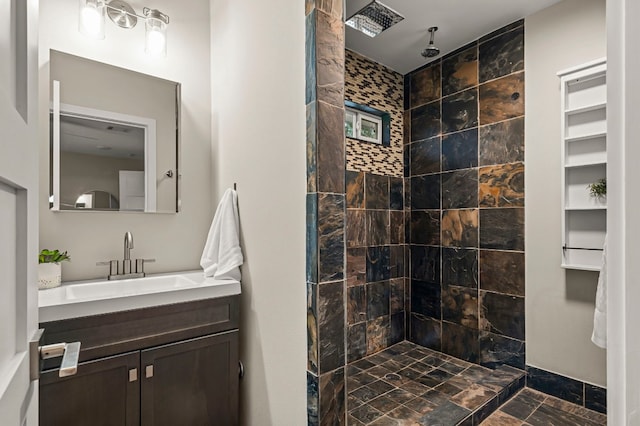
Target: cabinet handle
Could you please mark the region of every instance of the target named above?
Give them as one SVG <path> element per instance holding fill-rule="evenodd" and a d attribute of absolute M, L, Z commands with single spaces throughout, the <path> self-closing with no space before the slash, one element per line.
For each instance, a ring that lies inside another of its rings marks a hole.
<path fill-rule="evenodd" d="M 241 380 L 244 376 L 244 366 L 242 362 L 242 361 L 239 360 L 239 377 Z"/>
<path fill-rule="evenodd" d="M 62 357 L 62 361 L 59 370 L 59 378 L 75 375 L 77 371 L 81 342 L 74 342 L 72 343 L 61 343 L 48 345 L 39 347 L 40 358 L 44 360 L 49 358 Z"/>
<path fill-rule="evenodd" d="M 134 382 L 138 380 L 137 368 L 135 368 L 129 370 L 129 382 Z"/>
<path fill-rule="evenodd" d="M 153 376 L 153 365 L 149 365 L 145 367 L 145 377 L 148 378 L 152 378 Z"/>

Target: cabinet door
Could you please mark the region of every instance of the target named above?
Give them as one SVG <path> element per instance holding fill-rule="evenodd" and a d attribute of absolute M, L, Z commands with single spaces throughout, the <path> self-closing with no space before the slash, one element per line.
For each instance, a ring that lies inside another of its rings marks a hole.
<path fill-rule="evenodd" d="M 139 406 L 140 390 L 138 378 L 140 356 L 138 351 L 82 363 L 81 362 L 75 375 L 62 378 L 58 377 L 59 369 L 47 371 L 41 374 L 39 390 L 40 425 L 80 425 L 104 426 L 123 425 L 139 425 L 140 417 Z"/>
<path fill-rule="evenodd" d="M 238 424 L 238 332 L 234 331 L 180 342 L 142 351 L 141 358 L 141 367 L 143 375 L 141 386 L 141 425 L 208 425 L 225 426 Z"/>

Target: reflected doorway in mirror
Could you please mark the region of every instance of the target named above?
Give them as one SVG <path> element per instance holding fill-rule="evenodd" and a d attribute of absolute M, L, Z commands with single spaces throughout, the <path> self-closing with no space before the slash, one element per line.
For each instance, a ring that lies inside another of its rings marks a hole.
<path fill-rule="evenodd" d="M 52 161 L 51 170 L 52 210 L 103 210 L 156 212 L 156 120 L 145 117 L 140 117 L 65 104 L 60 104 L 58 108 L 54 107 L 51 113 L 52 130 L 51 145 Z M 107 194 L 102 202 L 98 202 L 101 194 Z M 54 100 L 57 89 L 54 81 Z M 127 203 L 123 202 L 123 190 Z"/>

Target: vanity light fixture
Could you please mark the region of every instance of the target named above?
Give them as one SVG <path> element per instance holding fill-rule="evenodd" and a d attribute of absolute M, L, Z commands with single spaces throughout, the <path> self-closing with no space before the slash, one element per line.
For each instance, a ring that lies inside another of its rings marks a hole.
<path fill-rule="evenodd" d="M 130 29 L 135 27 L 139 19 L 145 20 L 145 53 L 152 55 L 166 55 L 167 26 L 169 22 L 169 16 L 156 9 L 143 8 L 143 15 L 138 15 L 132 7 L 124 0 L 79 0 L 80 7 L 79 20 L 79 29 L 82 34 L 95 39 L 105 39 L 105 15 L 109 16 L 110 20 L 121 28 Z"/>

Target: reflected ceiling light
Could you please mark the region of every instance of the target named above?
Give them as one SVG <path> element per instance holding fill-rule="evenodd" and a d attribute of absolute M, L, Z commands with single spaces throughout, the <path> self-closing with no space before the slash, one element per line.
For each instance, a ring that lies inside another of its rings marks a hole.
<path fill-rule="evenodd" d="M 130 29 L 135 27 L 139 19 L 143 19 L 145 23 L 145 51 L 151 55 L 166 55 L 167 26 L 169 22 L 169 16 L 156 9 L 144 8 L 142 15 L 138 15 L 128 3 L 122 0 L 79 0 L 80 5 L 79 22 L 79 29 L 82 34 L 95 39 L 105 39 L 105 15 L 109 16 L 110 20 L 121 28 Z"/>
<path fill-rule="evenodd" d="M 403 20 L 404 17 L 387 6 L 375 0 L 372 1 L 353 15 L 346 21 L 347 25 L 361 32 L 370 37 L 374 37 L 383 31 Z"/>

